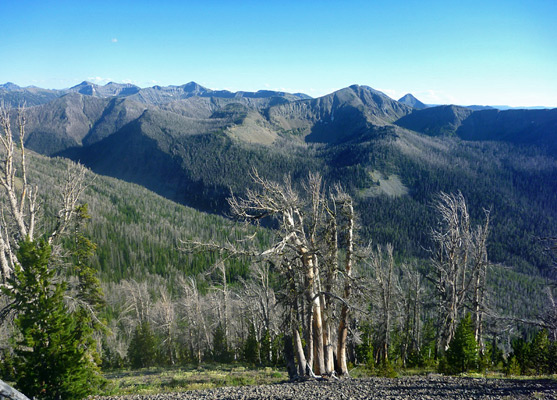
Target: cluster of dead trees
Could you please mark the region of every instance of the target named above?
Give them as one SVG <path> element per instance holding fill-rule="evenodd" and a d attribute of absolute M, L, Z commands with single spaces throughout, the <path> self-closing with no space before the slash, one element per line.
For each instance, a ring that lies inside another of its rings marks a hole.
<path fill-rule="evenodd" d="M 351 197 L 338 186 L 325 190 L 321 177 L 311 173 L 298 192 L 287 177 L 283 183 L 270 182 L 253 170 L 252 177 L 256 188 L 250 191 L 242 198 L 231 197 L 229 201 L 233 215 L 247 222 L 257 223 L 266 218 L 272 218 L 277 238 L 269 248 L 258 251 L 244 243 L 222 245 L 206 243 L 187 242 L 190 249 L 217 251 L 223 258 L 248 255 L 259 262 L 268 262 L 280 277 L 282 285 L 278 298 L 285 311 L 284 328 L 288 334 L 286 344 L 293 343 L 292 362 L 296 359 L 296 367 L 291 365 L 292 375 L 307 376 L 340 374 L 347 375 L 347 340 L 351 312 L 362 302 L 371 302 L 373 315 L 377 322 L 374 358 L 378 362 L 388 362 L 390 341 L 395 323 L 407 333 L 402 353 L 420 352 L 424 281 L 416 270 L 405 265 L 395 266 L 392 246 L 358 246 L 355 240 L 355 213 Z M 447 194 L 441 193 L 435 205 L 440 217 L 439 224 L 432 232 L 434 244 L 431 260 L 433 271 L 427 277 L 433 284 L 437 297 L 437 332 L 436 353 L 445 351 L 452 338 L 458 322 L 466 312 L 472 312 L 474 316 L 476 339 L 481 342 L 485 305 L 486 277 L 488 265 L 486 243 L 489 227 L 489 211 L 483 225 L 472 227 L 463 194 Z M 366 267 L 370 281 L 354 276 L 355 263 Z M 358 313 L 366 318 L 371 315 L 364 310 Z M 352 295 L 356 288 L 357 296 Z"/>
<path fill-rule="evenodd" d="M 269 248 L 259 251 L 248 241 L 225 245 L 193 242 L 184 243 L 190 250 L 219 252 L 223 260 L 230 257 L 248 256 L 258 263 L 268 263 L 282 283 L 280 291 L 277 295 L 284 312 L 283 329 L 286 333 L 285 343 L 294 347 L 285 352 L 292 355 L 288 361 L 291 375 L 305 376 L 332 375 L 335 371 L 342 376 L 348 374 L 346 352 L 349 320 L 350 300 L 353 284 L 355 214 L 351 197 L 338 186 L 330 190 L 324 189 L 321 177 L 311 173 L 302 188 L 305 195 L 300 195 L 288 177 L 281 183 L 270 181 L 260 176 L 257 171 L 253 171 L 252 176 L 256 189 L 248 190 L 244 198 L 231 197 L 229 201 L 231 210 L 235 217 L 248 223 L 257 223 L 268 218 L 275 227 L 275 239 Z"/>

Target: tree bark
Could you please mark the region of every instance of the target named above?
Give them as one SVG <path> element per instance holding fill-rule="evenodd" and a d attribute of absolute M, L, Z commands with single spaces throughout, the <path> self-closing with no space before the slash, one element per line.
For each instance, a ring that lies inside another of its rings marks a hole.
<path fill-rule="evenodd" d="M 10 386 L 1 380 L 0 381 L 0 397 L 12 400 L 28 400 L 30 399 L 23 394 Z"/>
<path fill-rule="evenodd" d="M 344 288 L 344 298 L 345 302 L 350 298 L 351 292 L 351 283 L 353 256 L 353 241 L 354 219 L 354 213 L 351 199 L 349 197 L 343 201 L 342 208 L 346 218 L 347 218 L 346 241 L 345 275 Z M 338 371 L 340 375 L 348 375 L 347 358 L 346 351 L 348 327 L 349 309 L 347 304 L 343 302 L 341 313 L 338 332 L 337 355 Z"/>

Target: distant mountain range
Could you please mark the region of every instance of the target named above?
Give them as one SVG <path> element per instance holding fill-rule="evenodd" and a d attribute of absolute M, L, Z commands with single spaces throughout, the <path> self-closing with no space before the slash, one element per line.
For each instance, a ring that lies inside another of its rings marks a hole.
<path fill-rule="evenodd" d="M 437 193 L 462 191 L 468 201 L 474 219 L 480 220 L 484 208 L 494 208 L 489 258 L 522 273 L 539 274 L 549 263 L 536 237 L 557 236 L 557 110 L 501 110 L 454 106 L 428 107 L 410 94 L 397 101 L 368 86 L 353 85 L 322 97 L 311 98 L 305 94 L 270 91 L 244 92 L 212 91 L 193 82 L 180 86 L 142 88 L 132 85 L 112 83 L 102 86 L 84 82 L 67 90 L 59 91 L 5 84 L 0 86 L 0 99 L 8 105 L 27 104 L 27 148 L 48 156 L 61 156 L 80 161 L 97 173 L 139 184 L 174 201 L 202 210 L 227 215 L 226 199 L 232 191 L 240 195 L 252 185 L 249 172 L 253 167 L 269 179 L 281 180 L 289 174 L 296 185 L 311 171 L 320 172 L 328 183 L 340 183 L 354 196 L 360 217 L 362 237 L 378 243 L 392 242 L 400 255 L 428 258 L 429 230 L 436 222 L 431 205 Z"/>
<path fill-rule="evenodd" d="M 33 86 L 21 87 L 11 82 L 0 84 L 0 96 L 9 106 L 16 106 L 24 103 L 28 106 L 39 105 L 50 101 L 54 98 L 73 92 L 95 97 L 125 97 L 141 103 L 159 105 L 193 97 L 219 98 L 274 99 L 282 98 L 289 100 L 311 99 L 309 95 L 302 93 L 289 93 L 280 91 L 262 90 L 255 92 L 244 91 L 232 92 L 225 90 L 211 90 L 193 82 L 178 86 L 156 86 L 144 88 L 131 84 L 110 82 L 104 85 L 99 85 L 86 81 L 67 89 L 44 89 Z M 513 109 L 548 109 L 548 107 L 541 106 L 527 107 L 514 107 L 503 105 L 469 105 L 464 107 L 469 108 L 475 111 L 490 109 L 508 110 Z M 440 106 L 437 104 L 425 104 L 409 93 L 397 101 L 415 109 Z"/>
<path fill-rule="evenodd" d="M 77 93 L 98 98 L 115 97 L 127 98 L 141 103 L 159 105 L 192 97 L 223 98 L 227 99 L 240 98 L 253 99 L 256 103 L 258 99 L 282 98 L 288 100 L 307 99 L 311 97 L 301 93 L 292 94 L 284 92 L 262 90 L 255 92 L 232 92 L 225 90 L 211 90 L 192 82 L 179 86 L 155 86 L 147 88 L 141 88 L 132 84 L 124 84 L 111 82 L 103 86 L 84 81 L 79 84 L 68 89 L 55 90 L 51 89 L 43 89 L 32 86 L 22 88 L 10 82 L 0 85 L 0 97 L 8 104 L 15 106 L 24 102 L 28 106 L 44 104 L 56 97 L 60 97 L 72 93 Z"/>

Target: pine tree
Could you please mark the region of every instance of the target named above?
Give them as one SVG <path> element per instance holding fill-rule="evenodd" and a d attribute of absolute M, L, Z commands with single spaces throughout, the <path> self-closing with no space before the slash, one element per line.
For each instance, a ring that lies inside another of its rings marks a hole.
<path fill-rule="evenodd" d="M 138 324 L 136 327 L 128 349 L 128 360 L 132 368 L 141 368 L 153 366 L 156 360 L 157 352 L 156 353 L 157 345 L 157 341 L 149 323 L 150 322 L 145 321 Z"/>
<path fill-rule="evenodd" d="M 16 342 L 15 363 L 17 371 L 16 384 L 21 391 L 31 398 L 42 399 L 79 399 L 96 392 L 103 381 L 95 361 L 96 355 L 88 313 L 81 308 L 71 313 L 64 303 L 65 283 L 54 283 L 55 271 L 49 267 L 51 248 L 46 242 L 32 242 L 28 240 L 21 243 L 17 256 L 19 263 L 16 267 L 14 275 L 9 281 L 10 289 L 3 288 L 4 293 L 12 299 L 12 308 L 17 314 L 14 322 L 22 337 Z"/>
<path fill-rule="evenodd" d="M 228 347 L 228 343 L 225 332 L 224 328 L 220 322 L 216 328 L 214 332 L 213 339 L 213 359 L 218 362 L 227 363 L 232 361 L 232 355 Z"/>
<path fill-rule="evenodd" d="M 244 349 L 243 353 L 245 361 L 251 364 L 259 364 L 259 351 L 260 347 L 256 335 L 255 327 L 251 323 L 249 330 L 248 336 L 244 344 Z"/>
<path fill-rule="evenodd" d="M 100 285 L 96 270 L 87 263 L 94 254 L 97 246 L 82 233 L 82 231 L 91 217 L 88 212 L 88 205 L 86 203 L 75 208 L 75 224 L 73 249 L 72 253 L 73 257 L 74 271 L 78 279 L 78 292 L 77 297 L 83 302 L 91 306 L 94 311 L 98 311 L 105 305 L 104 295 Z"/>
<path fill-rule="evenodd" d="M 547 330 L 543 329 L 536 334 L 530 345 L 530 349 L 529 360 L 532 367 L 538 375 L 543 372 L 548 373 L 549 369 L 550 359 L 550 342 L 548 338 Z"/>
<path fill-rule="evenodd" d="M 515 359 L 515 363 L 519 366 L 520 374 L 523 375 L 527 374 L 529 369 L 530 349 L 530 344 L 522 338 L 517 339 L 513 340 L 511 345 L 513 350 L 512 354 L 511 359 Z"/>
<path fill-rule="evenodd" d="M 267 366 L 271 365 L 272 361 L 272 353 L 273 353 L 271 336 L 269 330 L 266 330 L 265 333 L 261 339 L 260 352 L 260 360 L 263 365 Z"/>
<path fill-rule="evenodd" d="M 477 368 L 478 358 L 478 347 L 475 338 L 474 329 L 470 315 L 468 313 L 460 322 L 450 343 L 446 355 L 447 363 L 449 368 L 449 372 L 456 373 L 465 372 Z"/>

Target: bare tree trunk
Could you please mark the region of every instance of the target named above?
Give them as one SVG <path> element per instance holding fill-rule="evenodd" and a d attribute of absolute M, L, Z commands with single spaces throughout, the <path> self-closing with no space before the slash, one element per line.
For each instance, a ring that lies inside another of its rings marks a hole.
<path fill-rule="evenodd" d="M 12 400 L 28 400 L 30 399 L 23 394 L 10 386 L 1 380 L 0 381 L 0 397 Z"/>
<path fill-rule="evenodd" d="M 304 353 L 304 351 L 300 335 L 297 327 L 294 326 L 292 331 L 293 335 L 294 345 L 295 352 L 298 363 L 298 372 L 299 376 L 306 376 L 306 370 L 307 362 Z"/>
<path fill-rule="evenodd" d="M 0 227 L 0 263 L 2 271 L 2 284 L 6 284 L 9 276 L 12 270 L 11 263 L 7 258 L 7 254 L 11 254 L 11 251 L 9 249 L 9 238 L 4 238 L 4 234 L 3 229 L 4 223 Z"/>
<path fill-rule="evenodd" d="M 342 199 L 342 208 L 344 216 L 347 220 L 346 235 L 346 244 L 344 294 L 344 301 L 347 302 L 351 294 L 351 284 L 353 256 L 353 241 L 354 219 L 354 212 L 351 198 L 345 194 Z M 341 313 L 338 332 L 337 355 L 338 371 L 340 375 L 348 375 L 347 358 L 346 350 L 348 327 L 349 309 L 346 303 L 343 303 Z"/>
<path fill-rule="evenodd" d="M 325 368 L 326 366 L 325 375 L 331 375 L 335 371 L 334 352 L 334 347 L 332 341 L 333 341 L 329 317 L 325 312 L 324 326 L 323 333 L 324 331 L 325 354 Z"/>
<path fill-rule="evenodd" d="M 307 312 L 306 339 L 306 344 L 308 355 L 308 364 L 313 366 L 313 371 L 317 373 L 322 373 L 325 369 L 323 343 L 323 332 L 321 310 L 320 298 L 316 288 L 314 262 L 314 257 L 309 252 L 307 248 L 302 245 L 299 249 L 305 274 Z"/>
<path fill-rule="evenodd" d="M 18 165 L 16 158 L 16 148 L 11 128 L 10 113 L 3 105 L 0 109 L 0 131 L 1 155 L 3 159 L 0 164 L 0 184 L 7 199 L 10 227 L 2 209 L 0 232 L 1 237 L 0 244 L 0 250 L 3 254 L 0 258 L 2 266 L 3 282 L 13 273 L 15 257 L 13 251 L 17 250 L 14 246 L 27 237 L 33 241 L 33 235 L 35 219 L 34 213 L 36 208 L 34 202 L 28 209 L 26 205 L 28 198 L 27 193 L 31 194 L 30 199 L 36 201 L 36 197 L 28 187 L 26 174 L 24 145 L 21 146 L 21 158 L 19 166 L 22 170 L 21 192 L 18 196 L 16 172 Z M 20 135 L 20 141 L 23 145 L 23 137 L 25 133 L 25 121 L 24 110 L 20 107 L 17 111 L 17 119 Z M 11 227 L 15 224 L 15 230 Z"/>
<path fill-rule="evenodd" d="M 436 251 L 433 262 L 437 275 L 435 279 L 431 279 L 435 285 L 439 296 L 439 324 L 437 346 L 439 350 L 446 350 L 455 333 L 457 321 L 463 312 L 466 300 L 470 299 L 472 311 L 474 312 L 475 332 L 477 338 L 481 340 L 480 326 L 483 312 L 481 302 L 483 266 L 487 263 L 487 254 L 485 248 L 489 222 L 489 212 L 486 211 L 486 221 L 484 227 L 478 227 L 476 233 L 471 232 L 468 210 L 463 196 L 460 192 L 456 194 L 449 194 L 441 193 L 435 207 L 440 216 L 439 228 L 431 233 L 436 244 Z"/>
<path fill-rule="evenodd" d="M 413 314 L 412 320 L 413 328 L 413 334 L 412 332 L 413 342 L 412 347 L 415 352 L 419 353 L 421 345 L 421 337 L 420 339 L 421 332 L 420 325 L 421 321 L 420 314 L 420 301 L 421 303 L 420 294 L 421 290 L 420 279 L 420 274 L 417 272 L 413 274 L 414 280 L 414 289 Z"/>
<path fill-rule="evenodd" d="M 314 316 L 313 321 L 313 329 L 314 343 L 316 346 L 317 352 L 316 350 L 314 365 L 314 371 L 318 376 L 326 372 L 325 363 L 324 339 L 322 321 L 321 308 L 319 296 L 315 296 L 313 304 L 313 312 Z"/>
<path fill-rule="evenodd" d="M 474 286 L 473 305 L 475 334 L 475 338 L 480 350 L 483 354 L 484 350 L 483 333 L 483 317 L 485 310 L 485 297 L 487 270 L 488 266 L 487 253 L 487 236 L 489 231 L 490 215 L 489 211 L 485 209 L 486 219 L 484 226 L 478 228 L 475 234 L 473 245 L 474 257 L 474 273 L 475 279 Z"/>

